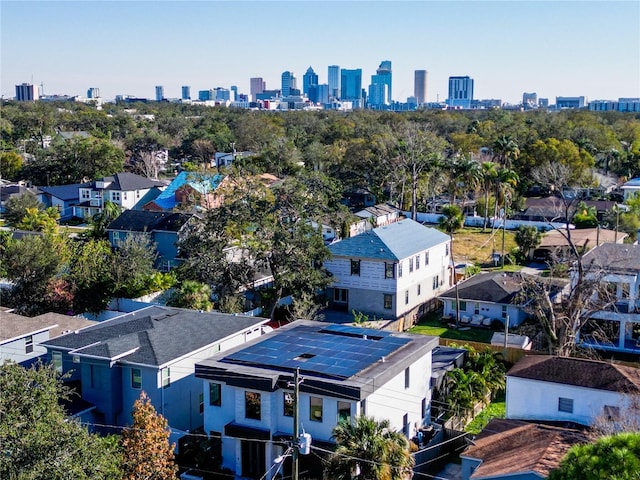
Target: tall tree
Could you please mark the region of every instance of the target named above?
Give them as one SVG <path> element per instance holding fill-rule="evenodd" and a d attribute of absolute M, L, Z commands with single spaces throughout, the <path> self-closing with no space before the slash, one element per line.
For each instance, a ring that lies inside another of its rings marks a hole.
<path fill-rule="evenodd" d="M 481 175 L 481 179 L 483 187 L 484 197 L 484 206 L 485 214 L 484 212 L 483 232 L 485 231 L 488 224 L 489 214 L 489 196 L 498 177 L 498 165 L 494 162 L 482 162 L 480 165 Z"/>
<path fill-rule="evenodd" d="M 169 433 L 167 420 L 161 415 L 157 413 L 144 390 L 134 404 L 133 415 L 133 425 L 123 430 L 123 460 L 124 480 L 177 480 L 178 467 L 174 461 L 174 454 L 175 444 L 169 444 Z"/>
<path fill-rule="evenodd" d="M 0 443 L 3 452 L 0 456 L 0 478 L 20 480 L 62 480 L 72 478 L 82 480 L 119 480 L 123 477 L 120 467 L 121 455 L 118 441 L 111 437 L 104 438 L 90 433 L 75 419 L 69 418 L 60 403 L 75 394 L 66 387 L 54 369 L 39 363 L 27 370 L 12 362 L 4 362 L 0 367 Z"/>
<path fill-rule="evenodd" d="M 23 159 L 17 152 L 13 151 L 0 152 L 0 178 L 8 180 L 17 180 L 18 175 L 23 164 Z"/>
<path fill-rule="evenodd" d="M 508 135 L 502 135 L 493 142 L 492 149 L 495 158 L 503 167 L 512 168 L 514 161 L 520 156 L 520 150 L 516 141 Z"/>
<path fill-rule="evenodd" d="M 44 210 L 44 205 L 40 202 L 35 194 L 29 191 L 26 191 L 22 193 L 11 197 L 6 201 L 4 214 L 4 218 L 7 224 L 14 227 L 27 215 L 27 209 L 31 209 Z"/>
<path fill-rule="evenodd" d="M 335 451 L 330 457 L 324 472 L 324 478 L 334 480 L 403 480 L 411 476 L 414 464 L 414 460 L 409 451 L 409 442 L 403 434 L 392 430 L 388 420 L 377 420 L 370 417 L 358 416 L 353 423 L 342 420 L 333 430 L 333 436 L 337 445 Z"/>

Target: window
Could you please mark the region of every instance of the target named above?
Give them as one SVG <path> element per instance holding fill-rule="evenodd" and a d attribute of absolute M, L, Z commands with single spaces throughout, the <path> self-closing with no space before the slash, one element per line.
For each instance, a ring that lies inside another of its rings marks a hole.
<path fill-rule="evenodd" d="M 394 263 L 389 263 L 385 262 L 385 278 L 388 279 L 393 279 L 394 277 Z"/>
<path fill-rule="evenodd" d="M 141 387 L 141 370 L 138 368 L 132 368 L 131 371 L 131 387 L 135 389 L 140 389 Z"/>
<path fill-rule="evenodd" d="M 435 290 L 438 288 L 439 284 L 439 276 L 437 275 L 433 277 L 432 285 L 432 289 Z"/>
<path fill-rule="evenodd" d="M 351 263 L 351 275 L 355 275 L 359 276 L 360 274 L 360 260 L 351 260 L 350 265 Z"/>
<path fill-rule="evenodd" d="M 346 289 L 342 289 L 334 288 L 334 302 L 339 303 L 347 303 L 348 294 L 348 290 Z"/>
<path fill-rule="evenodd" d="M 261 394 L 257 392 L 253 392 L 245 391 L 245 418 L 250 419 L 261 420 Z"/>
<path fill-rule="evenodd" d="M 121 198 L 120 198 L 121 196 L 119 191 L 112 191 L 111 194 L 111 200 L 115 202 L 119 202 Z"/>
<path fill-rule="evenodd" d="M 420 257 L 421 256 L 417 255 L 415 257 L 415 267 L 417 271 L 420 267 Z"/>
<path fill-rule="evenodd" d="M 409 259 L 409 271 L 410 273 L 413 272 L 414 268 L 414 261 L 412 257 L 410 258 Z"/>
<path fill-rule="evenodd" d="M 90 198 L 90 192 L 87 190 L 81 190 L 81 199 L 84 200 L 89 200 Z"/>
<path fill-rule="evenodd" d="M 392 294 L 384 294 L 384 309 L 392 309 Z"/>
<path fill-rule="evenodd" d="M 505 305 L 502 306 L 502 311 L 501 316 L 506 319 L 507 315 L 507 306 Z"/>
<path fill-rule="evenodd" d="M 425 265 L 429 265 L 429 251 L 426 251 L 425 254 Z"/>
<path fill-rule="evenodd" d="M 474 307 L 474 314 L 478 315 L 480 312 L 480 307 L 478 302 L 475 302 Z"/>
<path fill-rule="evenodd" d="M 221 384 L 215 383 L 209 383 L 209 405 L 214 406 L 221 406 Z"/>
<path fill-rule="evenodd" d="M 338 422 L 343 421 L 350 422 L 351 418 L 351 405 L 349 402 L 337 401 L 337 408 Z"/>
<path fill-rule="evenodd" d="M 140 197 L 140 191 L 138 190 L 136 190 L 136 199 L 139 199 Z"/>
<path fill-rule="evenodd" d="M 558 411 L 563 412 L 569 413 L 573 413 L 573 399 L 571 399 L 559 397 L 558 402 Z"/>
<path fill-rule="evenodd" d="M 202 414 L 203 414 L 204 410 L 204 395 L 205 394 L 201 393 L 199 395 L 199 413 Z"/>
<path fill-rule="evenodd" d="M 56 351 L 52 351 L 52 363 L 55 370 L 57 372 L 60 374 L 64 373 L 63 372 L 62 352 Z"/>
<path fill-rule="evenodd" d="M 407 289 L 405 292 L 405 304 L 408 304 L 409 302 L 409 292 Z"/>
<path fill-rule="evenodd" d="M 171 382 L 170 379 L 170 368 L 166 367 L 168 368 L 163 369 L 162 372 L 162 387 L 165 388 L 169 387 Z"/>
<path fill-rule="evenodd" d="M 401 278 L 402 276 L 402 262 L 400 262 L 402 261 L 398 262 L 398 278 Z"/>
<path fill-rule="evenodd" d="M 445 256 L 448 256 L 449 254 L 449 243 L 446 243 L 445 246 L 446 247 L 445 252 Z"/>
<path fill-rule="evenodd" d="M 294 413 L 294 409 L 293 394 L 288 392 L 284 392 L 283 395 L 283 414 L 284 416 L 293 417 Z"/>
<path fill-rule="evenodd" d="M 410 436 L 409 427 L 408 414 L 405 413 L 403 416 L 403 434 L 408 437 Z"/>
<path fill-rule="evenodd" d="M 323 402 L 322 398 L 316 397 L 310 397 L 310 420 L 319 422 L 323 422 Z"/>
<path fill-rule="evenodd" d="M 407 367 L 405 370 L 404 374 L 405 380 L 404 378 L 405 385 L 405 389 L 411 388 L 410 387 L 410 367 Z"/>
<path fill-rule="evenodd" d="M 425 398 L 423 398 L 421 404 L 421 414 L 423 419 L 426 418 L 427 412 L 427 399 Z"/>
<path fill-rule="evenodd" d="M 127 200 L 127 192 L 123 192 L 122 196 L 123 200 Z"/>
<path fill-rule="evenodd" d="M 417 295 L 420 296 L 421 294 L 421 284 L 418 284 L 417 287 Z"/>
<path fill-rule="evenodd" d="M 26 354 L 34 352 L 33 351 L 33 337 L 34 336 L 30 335 L 26 337 L 25 338 L 25 352 Z"/>
<path fill-rule="evenodd" d="M 467 302 L 465 301 L 460 301 L 460 310 L 466 312 L 467 310 Z"/>
<path fill-rule="evenodd" d="M 606 419 L 610 421 L 616 420 L 620 418 L 620 411 L 619 407 L 615 406 L 605 405 L 603 408 L 603 414 Z"/>
<path fill-rule="evenodd" d="M 366 399 L 362 399 L 360 403 L 360 415 L 366 415 Z"/>

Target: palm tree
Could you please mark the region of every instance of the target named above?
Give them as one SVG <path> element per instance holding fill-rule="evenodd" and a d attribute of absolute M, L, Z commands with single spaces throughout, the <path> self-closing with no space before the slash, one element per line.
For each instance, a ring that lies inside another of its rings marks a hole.
<path fill-rule="evenodd" d="M 498 175 L 498 164 L 490 161 L 480 163 L 480 170 L 484 193 L 484 201 L 485 209 L 483 227 L 483 232 L 485 232 L 487 226 L 489 214 L 489 198 L 490 190 L 492 189 Z"/>
<path fill-rule="evenodd" d="M 324 480 L 403 480 L 410 477 L 414 463 L 414 458 L 410 455 L 409 442 L 403 434 L 392 430 L 388 420 L 377 420 L 371 417 L 360 416 L 355 418 L 354 424 L 343 419 L 333 430 L 333 436 L 337 445 L 335 452 L 331 455 L 324 472 Z"/>
<path fill-rule="evenodd" d="M 470 157 L 466 157 L 457 153 L 447 159 L 445 166 L 449 173 L 449 193 L 451 197 L 451 204 L 456 204 L 457 196 L 463 196 L 468 192 L 476 188 L 481 178 L 481 172 L 480 165 L 477 161 Z"/>
<path fill-rule="evenodd" d="M 464 216 L 461 208 L 456 205 L 445 205 L 442 209 L 442 215 L 439 220 L 439 226 L 448 233 L 452 233 L 458 230 L 463 227 L 464 221 Z"/>
<path fill-rule="evenodd" d="M 493 156 L 500 164 L 511 169 L 513 161 L 517 159 L 520 153 L 519 147 L 516 141 L 512 137 L 503 135 L 494 141 L 492 146 Z"/>
<path fill-rule="evenodd" d="M 506 220 L 508 206 L 507 203 L 507 198 L 513 194 L 513 190 L 517 185 L 519 181 L 519 176 L 514 170 L 505 167 L 498 170 L 498 174 L 495 180 L 496 196 L 494 210 L 494 217 L 498 217 L 498 209 L 501 204 L 504 209 Z"/>
<path fill-rule="evenodd" d="M 122 212 L 122 208 L 117 204 L 108 200 L 105 200 L 102 210 L 94 215 L 89 222 L 91 228 L 90 229 L 87 234 L 91 238 L 99 239 L 102 238 L 106 238 L 107 234 L 106 230 L 110 223 L 118 217 Z"/>

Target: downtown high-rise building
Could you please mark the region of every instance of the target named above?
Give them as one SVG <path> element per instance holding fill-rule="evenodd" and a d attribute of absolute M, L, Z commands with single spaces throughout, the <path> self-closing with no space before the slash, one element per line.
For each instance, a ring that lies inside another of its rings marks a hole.
<path fill-rule="evenodd" d="M 100 98 L 100 92 L 99 88 L 94 87 L 90 87 L 87 91 L 87 98 L 92 99 Z"/>
<path fill-rule="evenodd" d="M 294 73 L 289 71 L 284 71 L 281 76 L 281 96 L 286 97 L 292 95 L 298 95 L 299 93 L 297 86 L 297 80 Z"/>
<path fill-rule="evenodd" d="M 39 99 L 39 93 L 38 86 L 28 83 L 24 83 L 15 86 L 16 95 L 15 98 L 18 101 L 35 101 Z"/>
<path fill-rule="evenodd" d="M 362 100 L 362 69 L 341 69 L 340 82 L 340 99 L 354 102 L 354 108 L 360 108 Z"/>
<path fill-rule="evenodd" d="M 383 60 L 376 71 L 376 83 L 383 83 L 387 86 L 386 93 L 386 103 L 389 104 L 392 102 L 392 62 L 388 60 Z M 374 83 L 372 76 L 372 84 Z"/>
<path fill-rule="evenodd" d="M 190 90 L 190 86 L 182 86 L 181 89 L 181 99 L 184 100 L 189 100 L 191 99 Z"/>
<path fill-rule="evenodd" d="M 414 75 L 414 96 L 418 105 L 424 104 L 427 100 L 427 86 L 428 72 L 425 70 L 415 70 Z"/>
<path fill-rule="evenodd" d="M 155 100 L 159 102 L 164 100 L 164 87 L 161 85 L 157 85 L 155 88 Z"/>
<path fill-rule="evenodd" d="M 309 97 L 310 87 L 318 85 L 318 75 L 314 71 L 311 65 L 303 76 L 303 94 Z"/>
<path fill-rule="evenodd" d="M 473 100 L 474 86 L 474 80 L 468 76 L 451 76 L 449 80 L 448 97 L 446 102 L 449 107 L 454 108 L 470 109 Z"/>
<path fill-rule="evenodd" d="M 251 98 L 254 102 L 257 98 L 257 95 L 263 93 L 266 88 L 266 83 L 262 77 L 251 77 L 250 80 L 250 92 Z"/>
<path fill-rule="evenodd" d="M 328 68 L 328 79 L 329 97 L 337 99 L 341 97 L 340 90 L 340 67 L 337 65 L 330 65 Z"/>

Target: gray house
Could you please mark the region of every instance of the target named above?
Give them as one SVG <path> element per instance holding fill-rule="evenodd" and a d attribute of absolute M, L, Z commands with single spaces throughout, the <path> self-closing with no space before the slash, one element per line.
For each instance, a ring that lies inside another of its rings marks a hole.
<path fill-rule="evenodd" d="M 45 342 L 52 363 L 60 373 L 70 373 L 70 380 L 79 380 L 82 399 L 96 407 L 83 420 L 93 424 L 121 427 L 132 423 L 131 411 L 135 401 L 144 389 L 155 409 L 167 419 L 172 432 L 172 441 L 179 439 L 185 432 L 202 426 L 204 406 L 202 382 L 194 377 L 194 365 L 218 352 L 244 343 L 263 334 L 263 326 L 269 319 L 227 314 L 212 313 L 158 306 L 151 306 Z"/>

